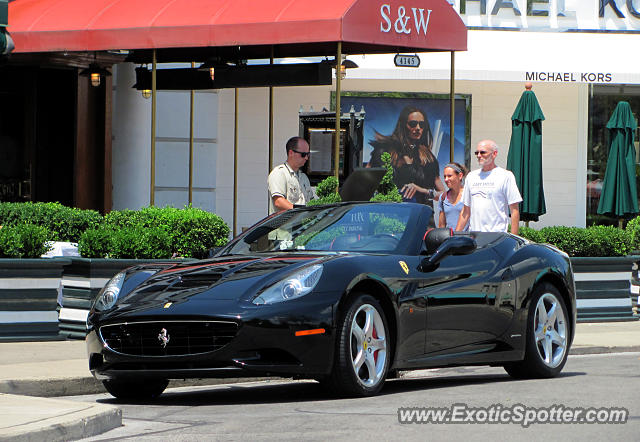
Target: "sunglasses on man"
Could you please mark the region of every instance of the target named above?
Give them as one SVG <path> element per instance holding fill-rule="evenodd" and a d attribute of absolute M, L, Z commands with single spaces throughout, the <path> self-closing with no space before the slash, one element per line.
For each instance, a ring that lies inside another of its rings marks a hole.
<path fill-rule="evenodd" d="M 303 158 L 305 158 L 309 156 L 310 154 L 310 152 L 302 152 L 294 149 L 290 149 L 294 152 L 297 153 Z"/>
<path fill-rule="evenodd" d="M 425 125 L 425 121 L 409 120 L 407 123 L 410 128 L 414 128 L 419 125 L 420 127 L 424 129 Z"/>

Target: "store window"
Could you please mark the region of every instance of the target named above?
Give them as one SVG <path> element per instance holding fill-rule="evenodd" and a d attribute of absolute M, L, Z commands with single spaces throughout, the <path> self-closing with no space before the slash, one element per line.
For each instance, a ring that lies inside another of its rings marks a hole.
<path fill-rule="evenodd" d="M 640 86 L 634 85 L 591 85 L 589 101 L 589 127 L 588 142 L 586 203 L 587 208 L 586 219 L 587 226 L 596 224 L 601 225 L 618 225 L 618 219 L 598 214 L 597 211 L 607 164 L 610 140 L 606 126 L 616 106 L 619 101 L 626 101 L 630 103 L 636 122 L 640 116 Z M 640 184 L 640 152 L 639 144 L 640 128 L 635 135 L 636 165 L 636 189 Z"/>

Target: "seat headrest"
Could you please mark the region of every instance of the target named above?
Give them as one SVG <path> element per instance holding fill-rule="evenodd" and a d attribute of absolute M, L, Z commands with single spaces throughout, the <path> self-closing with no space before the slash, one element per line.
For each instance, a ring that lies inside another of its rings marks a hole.
<path fill-rule="evenodd" d="M 427 254 L 433 254 L 437 249 L 445 240 L 453 235 L 453 230 L 450 228 L 444 227 L 446 228 L 434 228 L 427 231 L 424 238 L 424 242 L 426 247 Z"/>

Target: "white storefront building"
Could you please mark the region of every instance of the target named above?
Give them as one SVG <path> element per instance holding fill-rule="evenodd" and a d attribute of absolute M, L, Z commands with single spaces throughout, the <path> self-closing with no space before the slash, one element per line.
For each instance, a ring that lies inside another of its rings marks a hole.
<path fill-rule="evenodd" d="M 511 131 L 511 117 L 526 82 L 530 80 L 546 118 L 543 124 L 543 166 L 547 213 L 530 226 L 537 228 L 552 225 L 584 226 L 596 220 L 592 192 L 604 170 L 607 149 L 603 144 L 603 127 L 618 99 L 629 100 L 637 119 L 640 109 L 640 0 L 451 0 L 452 5 L 460 14 L 468 28 L 468 51 L 455 53 L 455 92 L 470 97 L 470 135 L 468 149 L 473 149 L 479 140 L 493 137 L 500 147 L 498 164 L 505 166 Z M 234 89 L 196 91 L 194 128 L 195 148 L 193 205 L 219 214 L 231 226 L 233 222 Z M 135 81 L 134 64 L 119 64 L 115 70 L 113 121 L 113 209 L 138 208 L 149 204 L 151 103 L 130 87 Z M 237 229 L 251 225 L 267 214 L 268 136 L 268 88 L 238 89 L 238 176 Z M 189 92 L 160 91 L 158 98 L 155 204 L 181 207 L 188 202 L 189 140 Z M 420 68 L 396 68 L 393 62 L 394 55 L 350 55 L 360 68 L 350 69 L 342 85 L 343 91 L 449 93 L 450 53 L 422 53 Z M 290 137 L 298 134 L 298 113 L 300 108 L 328 109 L 333 86 L 274 88 L 274 164 L 285 160 L 284 143 Z"/>

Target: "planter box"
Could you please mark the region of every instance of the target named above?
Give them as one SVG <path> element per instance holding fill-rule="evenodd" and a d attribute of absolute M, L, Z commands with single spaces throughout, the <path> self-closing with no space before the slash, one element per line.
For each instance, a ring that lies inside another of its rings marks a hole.
<path fill-rule="evenodd" d="M 0 259 L 0 341 L 60 340 L 56 308 L 64 266 L 70 264 L 71 258 L 51 258 L 49 259 Z"/>
<path fill-rule="evenodd" d="M 188 261 L 193 261 L 193 259 L 168 259 L 162 260 L 128 259 L 96 259 L 72 257 L 65 267 L 62 279 L 62 295 L 58 317 L 59 323 L 60 335 L 66 338 L 77 339 L 84 339 L 86 335 L 86 319 L 93 301 L 102 288 L 115 274 L 128 267 L 149 263 L 178 263 Z"/>
<path fill-rule="evenodd" d="M 576 281 L 578 322 L 628 321 L 639 319 L 633 313 L 631 287 L 630 283 L 632 266 L 634 262 L 640 260 L 640 256 L 627 256 L 623 257 L 572 257 L 571 261 Z"/>

